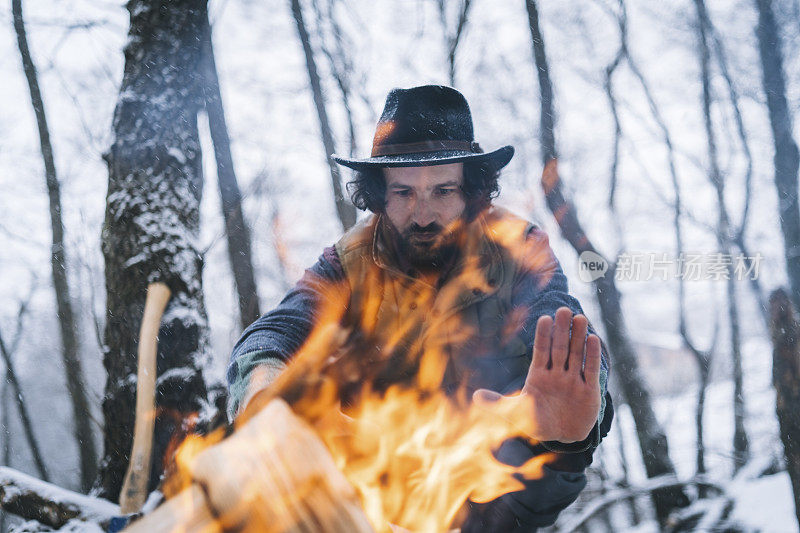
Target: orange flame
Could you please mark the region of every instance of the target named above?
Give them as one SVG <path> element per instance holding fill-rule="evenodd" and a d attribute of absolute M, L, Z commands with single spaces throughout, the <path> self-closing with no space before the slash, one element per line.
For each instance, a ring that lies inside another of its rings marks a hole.
<path fill-rule="evenodd" d="M 429 310 L 439 305 L 446 309 L 458 308 L 472 295 L 493 291 L 494 280 L 488 280 L 470 237 L 465 236 L 462 265 L 441 291 L 417 283 L 398 300 L 399 309 L 417 309 L 387 328 L 381 313 L 381 291 L 374 290 L 382 274 L 377 268 L 369 271 L 357 293 L 363 296 L 356 317 L 349 317 L 351 296 L 348 284 L 325 286 L 324 305 L 318 310 L 315 328 L 288 367 L 267 390 L 256 396 L 236 422 L 237 432 L 246 427 L 256 413 L 273 398 L 284 398 L 294 413 L 309 423 L 353 488 L 374 530 L 389 531 L 396 526 L 414 531 L 443 531 L 457 526 L 466 500 L 483 503 L 524 487 L 518 478 L 541 478 L 543 465 L 554 459 L 551 454 L 538 455 L 518 468 L 499 462 L 493 453 L 506 439 L 534 434 L 533 419 L 511 402 L 484 403 L 472 400 L 471 392 L 462 380 L 450 394 L 443 391 L 452 358 L 447 345 L 472 338 L 476 332 L 460 321 L 457 313 L 432 319 Z M 482 243 L 490 242 L 519 267 L 542 272 L 540 283 L 548 282 L 555 262 L 544 235 L 525 250 L 515 249 L 508 236 L 525 230 L 525 226 L 500 220 L 481 229 Z M 201 450 L 223 438 L 220 432 L 207 439 L 188 438 L 177 453 L 178 472 L 172 486 L 179 487 L 191 482 L 192 463 Z M 503 337 L 517 333 L 526 317 L 522 310 L 510 311 L 501 329 Z M 236 516 L 254 499 L 247 486 L 241 486 Z M 223 515 L 220 523 L 231 523 Z"/>
<path fill-rule="evenodd" d="M 480 503 L 491 501 L 500 495 L 525 488 L 512 474 L 519 473 L 530 479 L 542 476 L 539 469 L 550 457 L 541 455 L 518 469 L 498 462 L 491 453 L 504 439 L 522 434 L 517 414 L 475 405 L 460 407 L 442 395 L 420 395 L 418 390 L 393 387 L 382 395 L 372 393 L 363 399 L 347 426 L 348 434 L 342 437 L 341 429 L 317 425 L 317 430 L 342 471 L 358 493 L 365 511 L 376 530 L 387 530 L 390 523 L 414 531 L 444 531 L 451 525 L 459 510 L 467 499 Z"/>

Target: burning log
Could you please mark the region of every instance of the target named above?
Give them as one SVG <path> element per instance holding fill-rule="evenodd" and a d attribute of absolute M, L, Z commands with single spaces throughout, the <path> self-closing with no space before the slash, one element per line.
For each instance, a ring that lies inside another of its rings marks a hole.
<path fill-rule="evenodd" d="M 0 467 L 0 509 L 28 520 L 35 520 L 47 526 L 57 529 L 62 527 L 71 520 L 76 519 L 98 523 L 103 527 L 107 526 L 111 519 L 119 514 L 118 506 L 107 501 L 72 492 L 6 467 Z"/>
<path fill-rule="evenodd" d="M 355 491 L 335 464 L 324 444 L 309 426 L 294 414 L 284 401 L 277 399 L 272 401 L 251 418 L 231 436 L 218 444 L 204 448 L 205 443 L 183 446 L 176 459 L 188 486 L 171 498 L 163 505 L 128 528 L 128 533 L 207 532 L 239 531 L 250 532 L 276 532 L 325 531 L 347 533 L 371 532 L 372 528 L 358 502 Z"/>

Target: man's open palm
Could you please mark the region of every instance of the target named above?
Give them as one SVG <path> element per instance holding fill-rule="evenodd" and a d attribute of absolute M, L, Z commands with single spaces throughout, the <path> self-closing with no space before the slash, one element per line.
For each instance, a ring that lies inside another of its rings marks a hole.
<path fill-rule="evenodd" d="M 537 321 L 531 365 L 522 392 L 514 397 L 505 397 L 504 401 L 519 402 L 520 409 L 531 411 L 533 426 L 533 437 L 540 441 L 557 441 L 565 443 L 580 441 L 588 436 L 597 418 L 601 401 L 599 379 L 601 360 L 601 340 L 595 335 L 587 335 L 588 319 L 582 314 L 574 315 L 569 307 L 561 307 L 556 311 L 555 320 L 546 314 Z M 475 392 L 477 400 L 497 400 L 501 396 L 484 388 Z"/>

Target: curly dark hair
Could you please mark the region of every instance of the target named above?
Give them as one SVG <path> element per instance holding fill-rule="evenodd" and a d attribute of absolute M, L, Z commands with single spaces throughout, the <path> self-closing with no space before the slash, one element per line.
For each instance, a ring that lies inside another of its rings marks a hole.
<path fill-rule="evenodd" d="M 498 179 L 501 173 L 486 162 L 464 162 L 464 179 L 461 189 L 466 201 L 466 213 L 470 219 L 490 205 L 492 199 L 496 197 L 499 191 Z M 352 202 L 359 209 L 379 213 L 384 212 L 386 201 L 386 184 L 382 168 L 376 167 L 356 171 L 352 180 L 347 183 L 347 188 Z"/>

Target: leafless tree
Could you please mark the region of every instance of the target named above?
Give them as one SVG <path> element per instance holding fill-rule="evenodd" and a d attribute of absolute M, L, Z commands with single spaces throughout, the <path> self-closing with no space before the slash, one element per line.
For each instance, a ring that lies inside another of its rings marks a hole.
<path fill-rule="evenodd" d="M 707 21 L 708 17 L 704 0 L 693 0 L 699 17 L 697 22 L 701 69 L 703 113 L 709 163 L 709 178 L 716 192 L 718 215 L 716 236 L 720 253 L 726 258 L 732 258 L 731 233 L 731 226 L 725 201 L 725 179 L 719 166 L 716 136 L 712 116 L 712 100 L 710 51 Z M 730 331 L 731 355 L 733 366 L 734 390 L 734 435 L 733 442 L 735 471 L 739 469 L 747 462 L 749 444 L 744 425 L 745 412 L 744 405 L 743 378 L 739 315 L 738 304 L 736 298 L 735 281 L 732 263 L 725 260 L 727 305 Z M 708 363 L 691 344 L 701 370 L 701 380 L 708 380 Z M 701 432 L 698 436 L 698 467 L 703 466 L 700 454 L 702 442 Z M 702 431 L 702 413 L 698 413 L 698 432 Z M 682 336 L 686 330 L 686 324 L 682 321 L 681 328 Z M 701 404 L 697 409 L 703 409 Z"/>
<path fill-rule="evenodd" d="M 648 478 L 676 472 L 669 456 L 667 438 L 652 409 L 649 391 L 639 371 L 637 357 L 625 330 L 624 319 L 621 306 L 621 296 L 615 285 L 614 276 L 615 265 L 611 265 L 607 274 L 594 281 L 603 321 L 623 394 L 632 412 Z M 555 216 L 563 235 L 578 253 L 591 252 L 600 255 L 581 227 L 575 207 L 564 195 L 556 165 L 557 157 L 555 137 L 555 116 L 552 84 L 550 78 L 543 38 L 539 23 L 539 14 L 535 0 L 526 0 L 529 28 L 531 32 L 533 53 L 539 84 L 541 105 L 540 134 L 541 157 L 545 166 L 542 181 L 548 207 Z M 669 486 L 652 492 L 657 516 L 660 522 L 664 523 L 672 509 L 688 505 L 688 499 L 681 487 Z"/>
<path fill-rule="evenodd" d="M 281 204 L 280 197 L 283 192 L 282 187 L 276 184 L 272 174 L 272 170 L 265 166 L 257 172 L 245 196 L 254 198 L 257 203 L 267 209 L 261 211 L 260 219 L 263 220 L 259 224 L 270 228 L 271 238 L 271 248 L 275 251 L 274 262 L 270 261 L 265 264 L 267 270 L 268 278 L 277 285 L 280 292 L 285 293 L 292 287 L 292 283 L 289 252 L 289 246 L 285 240 L 283 230 L 284 218 L 281 213 Z"/>
<path fill-rule="evenodd" d="M 355 68 L 350 49 L 352 45 L 347 38 L 336 16 L 337 6 L 341 4 L 340 0 L 312 0 L 312 8 L 314 12 L 320 46 L 319 47 L 328 62 L 333 77 L 340 92 L 346 119 L 348 124 L 349 150 L 350 155 L 354 156 L 358 150 L 358 145 L 353 108 L 353 79 Z M 360 80 L 362 86 L 364 80 Z"/>
<path fill-rule="evenodd" d="M 217 166 L 217 175 L 223 216 L 225 223 L 229 259 L 231 266 L 238 297 L 240 323 L 243 330 L 260 316 L 257 287 L 253 267 L 251 239 L 249 227 L 243 216 L 242 198 L 235 171 L 214 53 L 210 25 L 207 21 L 202 33 L 203 75 L 204 81 L 203 90 L 205 105 Z"/>
<path fill-rule="evenodd" d="M 203 367 L 208 354 L 207 323 L 202 287 L 203 258 L 196 246 L 200 225 L 199 209 L 204 184 L 197 117 L 204 104 L 202 76 L 196 76 L 202 66 L 202 34 L 208 23 L 207 0 L 132 0 L 127 3 L 130 22 L 123 77 L 113 120 L 113 142 L 105 157 L 109 172 L 105 221 L 102 234 L 102 245 L 105 261 L 107 303 L 104 338 L 107 379 L 103 408 L 105 427 L 104 452 L 99 486 L 102 497 L 117 501 L 130 453 L 134 423 L 137 366 L 136 349 L 148 283 L 164 282 L 172 292 L 158 336 L 155 433 L 150 488 L 155 487 L 164 466 L 163 458 L 170 439 L 189 414 L 198 412 L 207 399 Z"/>
<path fill-rule="evenodd" d="M 671 134 L 647 81 L 631 54 L 628 44 L 627 8 L 624 0 L 618 0 L 618 10 L 614 12 L 606 7 L 617 20 L 620 37 L 620 46 L 614 59 L 606 69 L 605 87 L 619 139 L 621 128 L 616 100 L 614 96 L 612 78 L 618 67 L 624 61 L 639 82 L 648 102 L 653 119 L 658 126 L 667 149 L 668 161 L 675 199 L 664 202 L 672 208 L 676 239 L 676 248 L 679 253 L 684 250 L 681 218 L 690 215 L 682 201 L 675 160 L 676 154 Z M 734 295 L 733 276 L 728 272 L 728 304 L 732 341 L 732 357 L 734 372 L 735 442 L 737 468 L 747 456 L 747 437 L 744 427 L 744 397 L 742 393 L 742 375 L 738 312 Z M 700 472 L 704 470 L 704 445 L 702 441 L 702 414 L 710 369 L 710 358 L 717 340 L 711 341 L 711 348 L 702 351 L 690 338 L 687 329 L 685 303 L 685 288 L 683 276 L 679 274 L 679 331 L 686 346 L 694 356 L 700 373 L 700 389 L 696 414 L 696 423 L 698 434 L 698 450 L 697 465 Z M 728 252 L 723 255 L 729 258 L 731 241 L 735 241 L 745 254 L 744 234 L 749 200 L 749 192 L 744 207 L 741 226 L 735 231 L 735 237 L 730 236 L 731 231 L 727 210 L 719 214 L 726 227 L 720 231 L 719 222 L 716 228 L 706 228 L 714 231 L 721 249 Z M 723 50 L 719 39 L 715 38 L 714 43 L 719 63 L 725 65 L 726 78 L 741 140 L 745 147 L 749 146 L 738 106 L 738 96 L 727 69 Z M 616 185 L 616 168 L 619 157 L 619 142 L 615 141 L 612 168 L 612 179 L 610 205 Z M 745 179 L 748 190 L 752 173 L 752 160 L 747 147 L 745 151 L 748 163 Z M 719 174 L 716 152 L 716 143 L 711 131 L 714 165 Z M 752 286 L 757 300 L 761 301 L 758 280 Z M 706 14 L 703 10 L 706 31 L 710 33 L 711 27 Z M 706 42 L 705 49 L 708 55 L 710 47 Z M 723 196 L 723 189 L 715 189 Z"/>
<path fill-rule="evenodd" d="M 731 74 L 726 52 L 722 40 L 713 23 L 706 9 L 702 9 L 698 15 L 709 36 L 718 68 L 728 90 L 728 99 L 736 127 L 736 134 L 739 140 L 741 152 L 745 159 L 744 184 L 744 200 L 740 223 L 733 233 L 733 241 L 745 257 L 750 258 L 752 256 L 746 243 L 745 237 L 751 200 L 753 169 L 753 160 L 749 136 L 745 126 L 741 109 L 741 97 Z M 758 304 L 766 331 L 769 326 L 769 317 L 763 289 L 757 276 L 753 276 L 749 278 L 751 291 Z"/>
<path fill-rule="evenodd" d="M 618 11 L 614 12 L 603 2 L 599 2 L 600 6 L 609 11 L 612 16 L 616 18 L 620 34 L 620 42 L 616 53 L 604 69 L 603 76 L 603 87 L 612 117 L 613 125 L 613 132 L 612 153 L 609 174 L 609 192 L 607 204 L 611 213 L 619 248 L 617 256 L 624 250 L 624 234 L 616 200 L 618 189 L 618 179 L 621 156 L 622 142 L 624 135 L 619 106 L 615 89 L 614 78 L 620 67 L 628 59 L 627 42 L 627 13 L 624 3 L 620 2 Z M 619 449 L 622 471 L 620 486 L 624 488 L 630 486 L 624 442 L 625 436 L 617 424 L 617 436 L 619 440 Z M 631 520 L 634 525 L 640 522 L 639 512 L 636 506 L 635 498 L 627 499 Z M 615 372 L 612 376 L 612 383 L 616 384 L 619 379 Z"/>
<path fill-rule="evenodd" d="M 13 387 L 16 405 L 27 441 L 39 475 L 44 481 L 49 481 L 49 476 L 40 447 L 34 433 L 32 421 L 28 411 L 28 407 L 23 390 L 16 371 L 13 356 L 16 351 L 23 332 L 23 324 L 30 296 L 20 306 L 17 315 L 16 328 L 9 345 L 7 345 L 2 334 L 0 334 L 0 355 L 5 366 L 6 383 Z M 8 447 L 10 435 L 8 431 L 8 415 L 4 406 L 3 413 L 4 421 L 3 426 L 6 433 L 3 438 L 4 446 Z M 4 397 L 7 386 L 3 386 L 3 393 Z M 7 464 L 6 458 L 3 464 Z"/>
<path fill-rule="evenodd" d="M 2 459 L 2 465 L 7 466 L 11 466 L 10 445 L 11 434 L 9 426 L 10 422 L 9 411 L 10 413 L 10 397 L 8 384 L 11 380 L 6 372 L 6 380 L 0 390 L 0 426 L 3 432 L 2 438 L 3 442 Z M 7 533 L 6 523 L 7 519 L 6 512 L 0 509 L 0 533 Z"/>
<path fill-rule="evenodd" d="M 797 342 L 800 337 L 800 325 L 789 298 L 781 288 L 772 293 L 770 299 L 771 331 L 773 346 L 773 384 L 776 390 L 776 411 L 778 418 L 786 463 L 793 490 L 796 518 L 800 525 L 800 441 L 797 437 L 800 433 L 800 347 Z"/>
<path fill-rule="evenodd" d="M 91 424 L 91 418 L 83 372 L 79 355 L 78 329 L 72 307 L 67 270 L 60 186 L 57 176 L 53 151 L 42 95 L 40 90 L 36 68 L 32 59 L 27 39 L 22 10 L 22 0 L 12 0 L 13 21 L 22 62 L 38 127 L 40 146 L 45 168 L 45 176 L 50 208 L 50 218 L 52 234 L 51 263 L 52 276 L 56 299 L 62 346 L 61 352 L 66 373 L 66 381 L 74 416 L 74 434 L 80 457 L 81 485 L 84 491 L 89 489 L 95 477 L 97 469 L 97 454 Z"/>
<path fill-rule="evenodd" d="M 454 2 L 447 0 L 436 0 L 440 16 L 440 19 L 444 34 L 447 51 L 449 82 L 451 86 L 455 86 L 456 69 L 455 65 L 458 46 L 467 26 L 469 10 L 472 4 L 472 0 L 458 0 L 457 10 L 455 24 L 451 24 L 448 19 L 448 6 Z"/>
<path fill-rule="evenodd" d="M 800 208 L 798 204 L 798 170 L 800 166 L 800 156 L 792 132 L 793 118 L 788 104 L 783 61 L 782 45 L 783 41 L 773 10 L 772 0 L 755 0 L 755 5 L 758 12 L 758 24 L 756 29 L 762 70 L 762 80 L 774 142 L 774 179 L 778 195 L 779 218 L 784 240 L 784 252 L 788 279 L 791 291 L 791 299 L 796 309 L 800 309 L 800 227 Z"/>
<path fill-rule="evenodd" d="M 609 476 L 606 469 L 602 450 L 597 455 L 597 466 L 595 468 L 600 485 L 599 492 L 599 496 L 602 497 L 608 492 L 609 480 Z M 613 531 L 614 527 L 612 521 L 611 516 L 608 509 L 603 509 L 599 514 L 601 523 L 603 524 L 605 531 Z"/>
<path fill-rule="evenodd" d="M 620 425 L 615 423 L 616 430 L 616 434 L 618 441 L 618 450 L 620 459 L 621 475 L 619 486 L 624 489 L 630 487 L 630 479 L 629 475 L 627 454 L 625 448 L 626 437 Z M 632 525 L 638 525 L 641 521 L 640 513 L 637 507 L 636 498 L 632 497 L 627 499 L 627 505 L 630 513 L 630 517 Z"/>
<path fill-rule="evenodd" d="M 356 208 L 345 199 L 340 171 L 338 166 L 331 157 L 335 150 L 335 146 L 333 132 L 329 122 L 321 82 L 309 36 L 303 16 L 300 0 L 290 0 L 291 9 L 305 57 L 308 76 L 318 117 L 326 160 L 329 166 L 337 213 L 343 227 L 346 231 L 356 223 Z"/>

